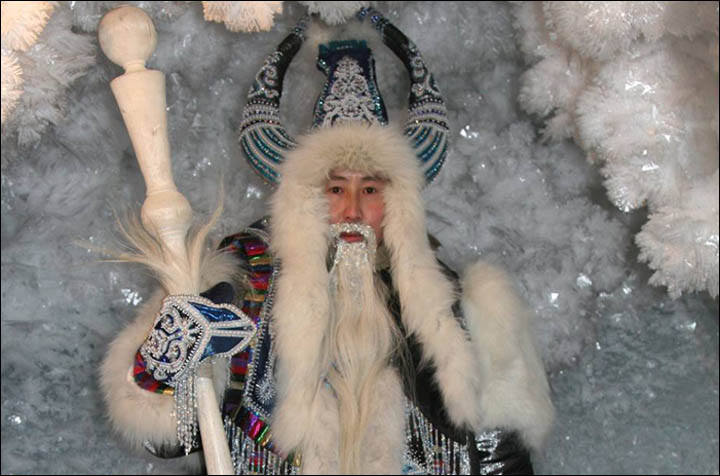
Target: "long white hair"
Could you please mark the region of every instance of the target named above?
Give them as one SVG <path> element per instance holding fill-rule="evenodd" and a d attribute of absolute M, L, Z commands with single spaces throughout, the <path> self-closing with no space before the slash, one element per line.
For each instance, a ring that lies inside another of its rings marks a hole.
<path fill-rule="evenodd" d="M 374 243 L 346 243 L 340 238 L 330 274 L 330 312 L 324 357 L 328 382 L 336 394 L 340 420 L 340 472 L 346 474 L 361 474 L 365 433 L 372 414 L 372 398 L 377 399 L 376 386 L 382 372 L 388 367 L 398 345 L 402 340 L 399 329 L 387 308 L 385 287 L 374 272 Z"/>

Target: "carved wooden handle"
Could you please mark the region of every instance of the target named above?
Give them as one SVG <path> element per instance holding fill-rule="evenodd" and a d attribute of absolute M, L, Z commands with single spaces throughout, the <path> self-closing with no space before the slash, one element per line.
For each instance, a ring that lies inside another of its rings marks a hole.
<path fill-rule="evenodd" d="M 104 16 L 99 26 L 99 37 L 101 48 L 112 61 L 125 68 L 126 73 L 111 81 L 111 88 L 117 101 L 132 142 L 147 188 L 145 201 L 141 211 L 142 220 L 147 229 L 163 242 L 172 254 L 171 259 L 179 260 L 180 269 L 187 269 L 187 257 L 185 241 L 192 217 L 192 210 L 186 198 L 177 191 L 172 175 L 167 128 L 165 78 L 163 72 L 145 69 L 145 62 L 153 52 L 157 43 L 155 30 L 151 20 L 143 10 L 129 6 L 124 6 L 111 11 Z M 171 293 L 191 292 L 198 293 L 198 289 L 167 289 Z"/>
<path fill-rule="evenodd" d="M 143 10 L 130 6 L 122 6 L 105 14 L 99 25 L 99 39 L 102 50 L 111 60 L 125 69 L 125 73 L 111 81 L 111 88 L 117 101 L 132 142 L 147 187 L 146 198 L 140 211 L 144 227 L 159 239 L 167 253 L 166 262 L 173 261 L 172 269 L 192 272 L 187 254 L 186 239 L 192 216 L 192 210 L 187 200 L 177 189 L 173 180 L 167 129 L 165 83 L 163 72 L 145 69 L 145 63 L 156 47 L 156 34 L 152 21 Z M 206 464 L 209 474 L 234 474 L 217 400 L 212 383 L 211 368 L 202 366 L 196 377 L 196 388 L 198 400 L 198 417 Z M 199 293 L 200 289 L 166 289 L 170 294 Z"/>

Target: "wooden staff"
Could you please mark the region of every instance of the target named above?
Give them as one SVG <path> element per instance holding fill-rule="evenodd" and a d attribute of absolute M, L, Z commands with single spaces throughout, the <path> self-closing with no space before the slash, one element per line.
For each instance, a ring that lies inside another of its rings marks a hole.
<path fill-rule="evenodd" d="M 157 43 L 156 34 L 152 21 L 142 9 L 130 6 L 122 6 L 107 13 L 101 21 L 98 29 L 101 48 L 108 58 L 125 69 L 125 73 L 111 81 L 110 85 L 118 104 L 128 131 L 145 181 L 147 192 L 141 211 L 142 225 L 161 242 L 168 269 L 184 272 L 187 277 L 172 284 L 164 283 L 169 294 L 199 294 L 199 270 L 194 269 L 188 257 L 186 241 L 192 218 L 192 210 L 186 198 L 177 190 L 172 175 L 167 128 L 165 78 L 163 72 L 145 69 L 145 63 L 154 51 Z M 234 474 L 217 399 L 213 388 L 211 367 L 200 367 L 195 381 L 198 405 L 198 420 L 208 474 Z"/>

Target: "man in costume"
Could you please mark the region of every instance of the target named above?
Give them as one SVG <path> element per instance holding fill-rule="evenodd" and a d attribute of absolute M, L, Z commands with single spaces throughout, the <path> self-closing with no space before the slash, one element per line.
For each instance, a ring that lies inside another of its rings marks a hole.
<path fill-rule="evenodd" d="M 213 366 L 233 462 L 237 473 L 331 473 L 452 474 L 531 473 L 530 451 L 539 449 L 554 417 L 546 378 L 530 334 L 530 315 L 501 271 L 480 263 L 469 267 L 462 281 L 435 257 L 419 192 L 437 174 L 447 155 L 447 122 L 444 102 L 415 45 L 376 11 L 363 9 L 358 17 L 371 23 L 408 69 L 411 81 L 410 112 L 404 135 L 391 127 L 376 84 L 373 57 L 364 41 L 348 40 L 321 45 L 317 64 L 328 80 L 315 108 L 314 131 L 295 142 L 280 122 L 279 108 L 285 71 L 304 40 L 304 23 L 299 24 L 266 61 L 249 92 L 239 141 L 252 167 L 276 187 L 269 217 L 222 241 L 220 254 L 208 256 L 203 277 L 209 290 L 200 297 L 155 295 L 142 309 L 138 318 L 113 341 L 102 368 L 102 381 L 113 424 L 131 442 L 161 456 L 180 455 L 178 437 L 187 452 L 196 449 L 191 374 L 196 365 L 218 355 L 231 355 L 229 370 L 227 360 L 216 359 Z M 203 335 L 199 321 L 224 327 Z"/>

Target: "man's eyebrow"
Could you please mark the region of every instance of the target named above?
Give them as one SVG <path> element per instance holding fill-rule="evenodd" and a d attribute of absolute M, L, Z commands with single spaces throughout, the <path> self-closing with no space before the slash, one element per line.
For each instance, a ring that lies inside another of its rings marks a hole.
<path fill-rule="evenodd" d="M 368 175 L 361 177 L 362 182 L 363 181 L 380 181 L 382 182 L 386 180 L 381 177 L 376 175 Z M 348 178 L 343 176 L 339 176 L 331 173 L 330 175 L 329 173 L 329 179 L 332 180 L 346 181 Z"/>

